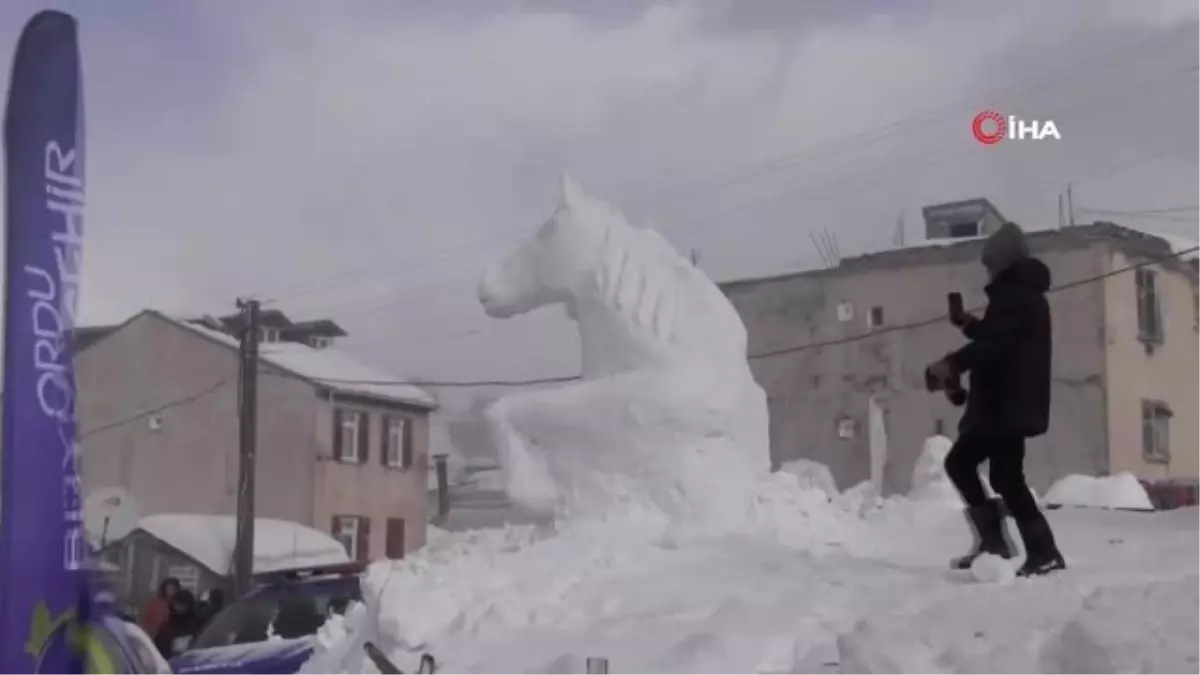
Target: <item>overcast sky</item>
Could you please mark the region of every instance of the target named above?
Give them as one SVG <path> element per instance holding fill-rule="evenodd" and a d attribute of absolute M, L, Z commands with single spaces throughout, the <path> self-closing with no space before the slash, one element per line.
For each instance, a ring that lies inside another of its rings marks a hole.
<path fill-rule="evenodd" d="M 809 230 L 830 230 L 845 256 L 887 247 L 898 216 L 906 213 L 910 240 L 920 234 L 919 208 L 928 203 L 987 195 L 1008 216 L 1035 230 L 1057 224 L 1057 195 L 1074 182 L 1076 204 L 1093 209 L 1138 210 L 1197 205 L 1197 1 L 1193 0 L 887 0 L 748 0 L 651 4 L 629 1 L 531 2 L 128 0 L 53 3 L 5 0 L 0 5 L 1 86 L 7 87 L 9 61 L 21 24 L 38 9 L 50 6 L 71 10 L 80 20 L 86 87 L 89 177 L 83 313 L 87 322 L 118 320 L 148 305 L 172 311 L 230 312 L 236 295 L 255 293 L 297 318 L 332 316 L 350 330 L 354 350 L 398 373 L 441 379 L 521 378 L 574 373 L 579 359 L 570 326 L 558 311 L 500 322 L 485 318 L 474 296 L 479 270 L 542 223 L 554 208 L 558 174 L 568 170 L 597 195 L 626 204 L 637 223 L 652 223 L 718 279 L 775 273 L 815 265 Z M 1057 123 L 1063 140 L 982 147 L 970 137 L 970 119 L 984 108 Z M 1130 225 L 1197 238 L 1194 216 L 1179 220 L 1110 218 Z"/>

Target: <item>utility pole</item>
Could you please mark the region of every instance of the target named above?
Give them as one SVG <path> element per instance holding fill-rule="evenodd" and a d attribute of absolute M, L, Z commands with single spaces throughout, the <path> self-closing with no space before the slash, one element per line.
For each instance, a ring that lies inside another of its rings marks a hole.
<path fill-rule="evenodd" d="M 698 268 L 700 258 L 698 249 L 692 248 L 690 251 L 690 261 L 693 266 Z"/>
<path fill-rule="evenodd" d="M 255 520 L 256 415 L 260 309 L 259 300 L 238 300 L 237 306 L 242 312 L 240 343 L 239 450 L 239 465 L 236 520 L 236 536 L 234 554 L 234 583 L 235 597 L 239 597 L 250 589 L 253 571 Z"/>
<path fill-rule="evenodd" d="M 1066 197 L 1068 220 L 1068 224 L 1073 227 L 1075 226 L 1075 215 L 1073 207 L 1073 186 L 1069 183 L 1067 187 Z"/>

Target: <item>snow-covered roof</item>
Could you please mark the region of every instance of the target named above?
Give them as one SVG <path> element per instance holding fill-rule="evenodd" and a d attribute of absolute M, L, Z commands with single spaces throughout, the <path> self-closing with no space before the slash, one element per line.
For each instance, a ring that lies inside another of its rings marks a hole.
<path fill-rule="evenodd" d="M 1177 254 L 1183 251 L 1197 248 L 1200 244 L 1196 241 L 1175 235 L 1146 231 L 1146 233 L 1160 238 L 1167 242 L 1170 246 L 1172 251 Z M 1183 260 L 1200 260 L 1200 251 L 1194 251 L 1178 256 Z"/>
<path fill-rule="evenodd" d="M 420 387 L 408 384 L 386 384 L 400 379 L 395 376 L 363 364 L 347 353 L 332 347 L 317 349 L 304 344 L 288 342 L 272 342 L 259 344 L 260 357 L 263 361 L 305 379 L 339 392 L 365 395 L 430 407 L 436 407 L 436 401 Z M 168 321 L 235 349 L 239 346 L 237 340 L 226 333 L 194 323 L 184 318 L 159 313 Z"/>
<path fill-rule="evenodd" d="M 329 535 L 297 523 L 268 518 L 255 518 L 253 573 L 270 572 L 314 565 L 346 564 L 350 560 L 342 544 Z M 217 574 L 227 574 L 231 572 L 236 530 L 236 518 L 228 515 L 182 514 L 156 514 L 143 517 L 138 523 L 138 528 L 184 553 Z"/>

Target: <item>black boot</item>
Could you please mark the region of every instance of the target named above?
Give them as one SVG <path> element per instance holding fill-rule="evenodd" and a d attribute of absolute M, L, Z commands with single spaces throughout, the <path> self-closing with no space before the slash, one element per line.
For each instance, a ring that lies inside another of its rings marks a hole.
<path fill-rule="evenodd" d="M 1025 577 L 1043 575 L 1053 571 L 1066 569 L 1066 562 L 1057 547 L 1050 525 L 1043 515 L 1039 514 L 1036 518 L 1026 522 L 1018 522 L 1018 526 L 1026 551 L 1026 559 L 1018 571 L 1016 576 Z"/>
<path fill-rule="evenodd" d="M 1000 499 L 990 499 L 981 506 L 967 508 L 965 512 L 975 538 L 975 544 L 970 553 L 952 560 L 951 565 L 952 569 L 969 569 L 976 558 L 984 554 L 992 554 L 1007 559 L 1014 557 L 1013 548 L 1008 541 L 1004 528 L 1005 509 Z"/>

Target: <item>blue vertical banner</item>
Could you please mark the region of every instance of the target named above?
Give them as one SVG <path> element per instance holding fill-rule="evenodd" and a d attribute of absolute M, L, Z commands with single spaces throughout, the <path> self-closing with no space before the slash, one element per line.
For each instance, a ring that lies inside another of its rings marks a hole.
<path fill-rule="evenodd" d="M 72 344 L 80 282 L 83 231 L 84 147 L 81 67 L 75 18 L 60 11 L 41 11 L 24 28 L 16 49 L 4 122 L 5 191 L 5 262 L 2 460 L 0 464 L 0 671 L 7 673 L 84 673 L 90 602 L 87 578 L 89 551 L 83 528 L 83 497 L 75 419 L 76 397 Z"/>

